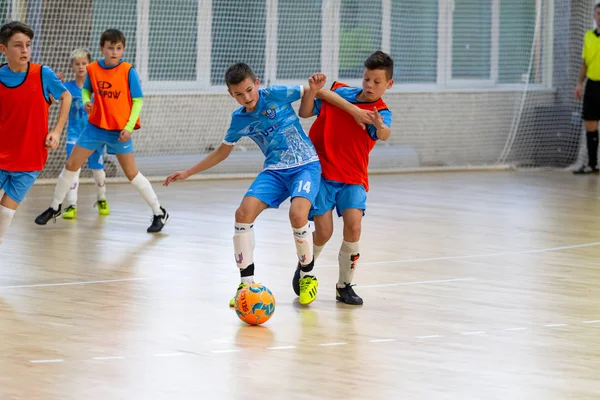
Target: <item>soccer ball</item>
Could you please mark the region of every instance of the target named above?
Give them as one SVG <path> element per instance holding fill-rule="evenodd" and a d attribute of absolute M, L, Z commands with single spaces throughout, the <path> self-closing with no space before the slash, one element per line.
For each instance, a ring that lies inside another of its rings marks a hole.
<path fill-rule="evenodd" d="M 234 306 L 237 316 L 243 321 L 250 325 L 259 325 L 264 323 L 270 319 L 274 312 L 276 304 L 274 296 L 268 288 L 262 285 L 256 283 L 247 286 L 240 290 L 236 297 Z"/>

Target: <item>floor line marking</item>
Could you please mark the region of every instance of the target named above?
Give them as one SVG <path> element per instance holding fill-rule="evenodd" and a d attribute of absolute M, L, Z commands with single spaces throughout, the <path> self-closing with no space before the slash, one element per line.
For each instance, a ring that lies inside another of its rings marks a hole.
<path fill-rule="evenodd" d="M 485 258 L 512 255 L 535 254 L 539 253 L 550 252 L 591 247 L 600 246 L 600 242 L 591 242 L 582 244 L 539 249 L 509 252 L 509 251 L 504 252 L 477 254 L 472 255 L 452 256 L 440 257 L 422 258 L 404 259 L 383 261 L 361 262 L 360 265 L 379 265 L 401 263 L 414 263 L 432 261 L 439 261 L 456 260 L 478 258 Z M 319 268 L 338 268 L 338 264 L 327 264 L 325 265 L 320 265 Z"/>
<path fill-rule="evenodd" d="M 282 350 L 295 349 L 298 347 L 294 346 L 275 346 L 273 347 L 267 347 L 267 350 Z"/>
<path fill-rule="evenodd" d="M 47 287 L 68 286 L 93 284 L 110 283 L 128 282 L 137 281 L 148 280 L 153 278 L 147 278 L 141 277 L 139 278 L 128 278 L 122 279 L 104 280 L 86 281 L 74 282 L 52 283 L 42 284 L 20 285 L 0 286 L 0 289 L 30 288 Z"/>
<path fill-rule="evenodd" d="M 417 285 L 428 284 L 447 283 L 456 282 L 475 281 L 476 278 L 469 277 L 471 278 L 458 278 L 442 280 L 430 280 L 422 281 L 406 282 L 386 284 L 364 285 L 356 285 L 357 287 L 364 288 L 372 288 L 389 287 L 400 286 Z"/>
<path fill-rule="evenodd" d="M 64 362 L 64 359 L 48 359 L 44 360 L 30 360 L 29 362 L 33 364 L 53 363 L 60 363 Z"/>

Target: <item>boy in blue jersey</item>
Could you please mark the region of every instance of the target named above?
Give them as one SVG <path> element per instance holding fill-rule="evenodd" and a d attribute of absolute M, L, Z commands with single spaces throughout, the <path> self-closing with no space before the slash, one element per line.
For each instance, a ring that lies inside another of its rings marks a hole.
<path fill-rule="evenodd" d="M 82 90 L 87 74 L 87 66 L 91 61 L 91 55 L 88 50 L 80 48 L 73 51 L 70 57 L 70 65 L 75 75 L 75 79 L 64 84 L 71 94 L 73 98 L 70 111 L 67 131 L 66 150 L 67 158 L 70 156 L 75 145 L 85 128 L 88 122 L 88 114 L 84 108 L 82 97 Z M 106 146 L 96 150 L 88 159 L 88 167 L 92 171 L 97 191 L 97 205 L 99 214 L 105 216 L 111 214 L 106 199 L 106 188 L 105 184 L 106 176 L 104 169 L 104 157 Z M 66 196 L 65 201 L 67 207 L 62 215 L 64 219 L 75 219 L 77 216 L 77 204 L 80 169 L 76 172 L 75 179 Z"/>
<path fill-rule="evenodd" d="M 303 98 L 304 88 L 300 86 L 273 86 L 259 90 L 259 81 L 247 64 L 239 63 L 230 66 L 225 75 L 228 92 L 242 107 L 233 113 L 230 126 L 221 145 L 196 165 L 185 171 L 176 172 L 165 179 L 165 186 L 211 168 L 226 159 L 232 151 L 235 144 L 243 137 L 248 137 L 256 143 L 265 156 L 264 169 L 252 183 L 235 214 L 234 245 L 236 264 L 240 270 L 241 280 L 238 292 L 245 286 L 254 282 L 254 221 L 266 208 L 276 208 L 291 196 L 289 217 L 300 266 L 299 301 L 302 305 L 310 304 L 317 296 L 318 281 L 312 272 L 314 266 L 312 234 L 308 226 L 308 213 L 315 199 L 320 182 L 321 167 L 314 147 L 301 126 L 298 117 L 292 107 L 292 103 Z M 325 77 L 318 73 L 309 80 L 310 89 L 318 90 L 324 85 Z M 230 306 L 235 304 L 232 298 Z"/>
<path fill-rule="evenodd" d="M 16 211 L 46 163 L 49 150 L 57 150 L 62 131 L 67 120 L 72 97 L 62 83 L 49 67 L 30 62 L 32 40 L 35 34 L 30 27 L 18 21 L 12 21 L 0 27 L 0 50 L 8 62 L 0 67 L 0 190 L 5 191 L 0 200 L 0 244 L 1 244 Z M 58 118 L 54 127 L 48 132 L 49 109 L 53 98 L 60 101 L 60 108 Z"/>

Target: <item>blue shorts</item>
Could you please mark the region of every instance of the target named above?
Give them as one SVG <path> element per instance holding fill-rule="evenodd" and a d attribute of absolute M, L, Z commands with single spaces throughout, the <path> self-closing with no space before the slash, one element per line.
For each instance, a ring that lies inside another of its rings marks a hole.
<path fill-rule="evenodd" d="M 314 206 L 321 179 L 321 167 L 319 162 L 311 162 L 311 163 L 297 167 L 287 169 L 273 170 L 263 170 L 257 177 L 248 190 L 245 196 L 250 196 L 255 197 L 265 203 L 271 208 L 276 208 L 288 198 L 301 197 L 307 198 L 311 203 Z"/>
<path fill-rule="evenodd" d="M 30 172 L 13 172 L 0 169 L 0 189 L 3 189 L 6 194 L 14 201 L 18 203 L 21 203 L 32 186 L 40 173 L 40 171 Z"/>
<path fill-rule="evenodd" d="M 104 169 L 104 157 L 105 147 L 96 150 L 92 153 L 88 159 L 88 165 L 89 169 L 96 170 L 100 170 Z M 69 158 L 75 145 L 75 142 L 67 142 L 66 147 L 66 152 L 67 158 Z"/>
<path fill-rule="evenodd" d="M 134 152 L 133 143 L 131 138 L 126 142 L 119 142 L 119 137 L 120 131 L 111 131 L 102 129 L 88 123 L 81 135 L 78 139 L 76 145 L 89 150 L 95 151 L 103 149 L 105 145 L 109 154 L 125 154 Z"/>
<path fill-rule="evenodd" d="M 358 209 L 363 210 L 363 216 L 366 209 L 367 192 L 364 187 L 358 184 L 347 184 L 329 180 L 322 179 L 317 197 L 313 207 L 309 214 L 310 221 L 316 216 L 320 216 L 333 209 L 336 208 L 338 217 L 342 216 L 343 212 L 348 209 Z"/>

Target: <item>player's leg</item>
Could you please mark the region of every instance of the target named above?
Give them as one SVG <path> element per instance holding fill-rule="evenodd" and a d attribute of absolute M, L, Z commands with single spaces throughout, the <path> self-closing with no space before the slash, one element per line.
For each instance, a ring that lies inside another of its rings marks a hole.
<path fill-rule="evenodd" d="M 77 215 L 77 208 L 78 192 L 79 180 L 81 169 L 76 172 L 75 180 L 69 189 L 65 198 L 66 208 L 62 214 L 63 219 L 75 219 Z M 66 151 L 67 159 L 69 158 L 75 145 L 75 142 L 68 142 L 66 146 Z"/>
<path fill-rule="evenodd" d="M 318 193 L 309 214 L 309 220 L 313 220 L 315 229 L 313 236 L 313 257 L 315 262 L 317 261 L 328 240 L 332 237 L 333 227 L 332 210 L 335 205 L 335 198 L 336 188 L 328 181 L 321 179 Z M 292 281 L 292 286 L 295 293 L 299 296 L 300 292 L 301 264 L 299 261 Z"/>
<path fill-rule="evenodd" d="M 1 245 L 19 205 L 23 200 L 37 178 L 40 172 L 12 172 L 0 170 L 0 189 L 3 189 L 5 193 L 0 200 L 0 243 Z"/>
<path fill-rule="evenodd" d="M 61 206 L 68 192 L 77 176 L 78 171 L 93 152 L 98 145 L 97 141 L 92 140 L 86 143 L 84 147 L 80 146 L 80 140 L 74 147 L 65 167 L 60 174 L 54 191 L 53 200 L 50 207 L 41 214 L 35 219 L 35 223 L 39 225 L 45 225 L 51 218 L 56 221 L 56 217 L 60 216 L 61 212 Z"/>
<path fill-rule="evenodd" d="M 129 181 L 133 184 L 151 208 L 154 216 L 151 225 L 146 232 L 153 233 L 160 232 L 169 219 L 169 215 L 165 209 L 161 206 L 156 194 L 149 180 L 138 170 L 133 153 L 133 145 L 131 139 L 126 142 L 121 142 L 107 143 L 108 149 L 112 151 L 116 156 L 119 163 Z"/>
<path fill-rule="evenodd" d="M 589 80 L 587 81 L 583 101 L 583 111 L 582 116 L 585 122 L 586 136 L 586 142 L 588 154 L 588 166 L 583 165 L 580 169 L 573 172 L 576 174 L 586 174 L 598 172 L 598 156 L 597 158 L 599 137 L 598 130 L 598 121 L 600 118 L 600 82 L 596 82 Z"/>
<path fill-rule="evenodd" d="M 342 216 L 344 224 L 343 241 L 338 255 L 339 271 L 339 278 L 336 287 L 336 299 L 347 304 L 356 305 L 363 304 L 363 300 L 353 291 L 352 284 L 354 275 L 360 256 L 360 243 L 362 220 L 366 207 L 367 193 L 362 185 L 347 185 L 337 194 L 337 205 L 338 211 Z"/>
<path fill-rule="evenodd" d="M 237 289 L 236 294 L 245 286 L 254 282 L 254 273 L 255 269 L 254 260 L 255 236 L 254 235 L 254 223 L 259 214 L 269 207 L 278 207 L 281 202 L 280 200 L 282 189 L 274 171 L 263 171 L 257 177 L 248 190 L 240 205 L 235 213 L 234 238 L 233 236 L 234 254 L 236 264 L 240 271 L 241 282 Z M 229 305 L 233 308 L 235 300 L 235 296 L 230 301 Z"/>
<path fill-rule="evenodd" d="M 290 222 L 292 226 L 297 253 L 298 260 L 300 264 L 299 299 L 300 304 L 306 305 L 312 302 L 316 299 L 318 287 L 318 281 L 313 271 L 314 267 L 313 236 L 308 223 L 308 218 L 311 208 L 315 203 L 319 188 L 321 177 L 320 163 L 316 162 L 300 167 L 291 179 L 287 179 L 289 192 L 292 199 L 289 215 Z"/>
<path fill-rule="evenodd" d="M 106 187 L 105 183 L 106 179 L 106 175 L 104 169 L 104 161 L 105 145 L 102 148 L 95 151 L 88 160 L 88 166 L 92 172 L 96 188 L 97 196 L 96 206 L 98 207 L 98 211 L 100 215 L 105 216 L 110 215 L 110 210 L 106 198 Z"/>

